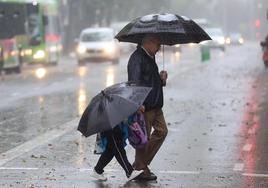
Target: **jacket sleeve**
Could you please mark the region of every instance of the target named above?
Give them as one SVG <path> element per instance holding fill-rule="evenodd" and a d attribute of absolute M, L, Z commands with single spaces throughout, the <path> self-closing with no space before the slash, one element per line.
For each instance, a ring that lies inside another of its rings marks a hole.
<path fill-rule="evenodd" d="M 143 58 L 136 55 L 138 54 L 133 54 L 130 58 L 128 62 L 128 81 L 132 81 L 136 82 L 141 81 L 141 73 L 142 69 L 141 64 L 142 63 L 141 58 Z"/>

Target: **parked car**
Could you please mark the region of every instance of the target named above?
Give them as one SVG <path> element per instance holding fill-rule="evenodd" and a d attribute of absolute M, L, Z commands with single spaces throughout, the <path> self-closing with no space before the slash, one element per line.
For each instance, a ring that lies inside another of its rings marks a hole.
<path fill-rule="evenodd" d="M 244 40 L 241 34 L 239 33 L 230 33 L 226 38 L 226 44 L 227 44 L 242 45 L 244 42 Z"/>
<path fill-rule="evenodd" d="M 109 28 L 103 28 L 105 27 L 101 28 L 87 28 L 81 31 L 81 33 L 77 42 L 76 55 L 78 62 L 79 65 L 83 65 L 86 61 L 93 60 L 99 61 L 99 60 L 103 61 L 104 60 L 112 61 L 114 63 L 119 63 L 120 55 L 120 51 L 119 42 L 114 39 L 114 37 L 115 33 L 113 29 Z"/>
<path fill-rule="evenodd" d="M 205 30 L 212 39 L 213 40 L 205 41 L 201 42 L 201 45 L 204 45 L 209 47 L 210 48 L 218 48 L 222 50 L 223 51 L 225 51 L 225 37 L 221 28 L 205 28 Z"/>

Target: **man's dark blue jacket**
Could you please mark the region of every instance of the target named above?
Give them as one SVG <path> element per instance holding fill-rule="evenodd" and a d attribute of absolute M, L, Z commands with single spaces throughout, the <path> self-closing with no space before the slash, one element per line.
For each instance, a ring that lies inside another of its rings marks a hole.
<path fill-rule="evenodd" d="M 128 68 L 127 66 L 128 74 L 128 81 L 133 81 L 138 82 L 143 85 L 145 86 L 152 87 L 152 89 L 147 97 L 144 102 L 145 110 L 148 111 L 154 109 L 161 109 L 163 106 L 163 84 L 160 77 L 159 71 L 157 65 L 155 61 L 155 57 L 151 57 L 139 46 L 138 46 L 131 56 L 128 62 Z"/>

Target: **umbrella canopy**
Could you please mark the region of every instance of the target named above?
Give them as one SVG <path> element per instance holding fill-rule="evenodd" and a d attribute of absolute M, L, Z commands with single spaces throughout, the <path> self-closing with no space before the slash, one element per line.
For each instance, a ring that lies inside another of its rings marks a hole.
<path fill-rule="evenodd" d="M 208 34 L 197 24 L 192 20 L 188 18 L 183 16 L 179 16 L 175 14 L 163 13 L 165 14 L 152 14 L 137 18 L 132 21 L 128 24 L 115 36 L 119 41 L 124 42 L 129 42 L 134 43 L 141 44 L 144 35 L 149 34 L 158 34 L 161 40 L 161 44 L 168 45 L 180 44 L 191 43 L 198 43 L 205 40 L 211 40 Z"/>
<path fill-rule="evenodd" d="M 105 89 L 93 98 L 87 107 L 82 116 L 78 125 L 78 129 L 83 135 L 87 137 L 96 133 L 108 130 L 113 128 L 122 121 L 130 115 L 137 111 L 138 109 L 143 103 L 145 99 L 149 93 L 151 89 L 150 87 L 144 87 L 132 82 L 126 82 L 122 83 L 116 84 Z"/>

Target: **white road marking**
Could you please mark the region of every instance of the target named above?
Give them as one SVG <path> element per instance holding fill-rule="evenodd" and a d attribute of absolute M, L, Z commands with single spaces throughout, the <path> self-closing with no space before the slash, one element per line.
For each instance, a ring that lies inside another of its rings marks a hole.
<path fill-rule="evenodd" d="M 260 174 L 248 173 L 244 173 L 241 175 L 245 176 L 256 177 L 268 177 L 268 174 Z"/>
<path fill-rule="evenodd" d="M 1 121 L 0 124 L 2 124 L 8 121 L 9 122 L 10 122 L 17 119 L 17 117 L 12 117 L 14 118 L 11 118 Z"/>
<path fill-rule="evenodd" d="M 233 169 L 235 171 L 242 171 L 244 168 L 244 164 L 242 163 L 236 163 Z"/>
<path fill-rule="evenodd" d="M 36 168 L 24 167 L 0 167 L 0 170 L 37 170 L 40 168 Z"/>
<path fill-rule="evenodd" d="M 162 170 L 158 170 L 160 171 L 156 171 L 156 172 L 164 174 L 181 174 L 196 175 L 202 173 L 198 171 L 178 171 Z M 30 167 L 0 167 L 0 170 L 32 170 L 32 171 L 36 170 L 40 170 L 44 171 L 40 168 Z M 244 176 L 255 177 L 259 177 L 268 178 L 268 174 L 263 174 L 247 173 L 243 173 L 240 175 Z M 242 171 L 242 170 L 244 166 L 242 163 L 237 163 L 235 166 L 234 170 L 237 171 Z M 80 168 L 79 170 L 80 172 L 93 171 L 93 168 Z M 121 169 L 105 169 L 105 172 L 116 172 L 121 171 Z M 59 171 L 59 169 L 56 170 Z"/>
<path fill-rule="evenodd" d="M 252 144 L 247 144 L 243 146 L 243 151 L 249 152 L 251 150 L 252 146 Z"/>
<path fill-rule="evenodd" d="M 167 171 L 163 170 L 165 171 L 161 170 L 163 171 L 159 171 L 159 173 L 170 174 L 200 174 L 200 172 L 198 171 Z"/>
<path fill-rule="evenodd" d="M 196 174 L 200 174 L 200 172 L 196 171 L 174 171 L 162 170 L 158 170 L 160 171 L 155 171 L 157 172 L 165 174 L 194 174 L 192 175 Z M 22 167 L 0 167 L 0 170 L 41 170 L 41 168 Z M 92 173 L 93 169 L 93 168 L 80 168 L 79 171 L 82 172 L 91 171 Z M 122 171 L 121 169 L 105 169 L 105 172 L 115 172 Z"/>
<path fill-rule="evenodd" d="M 0 154 L 0 167 L 4 165 L 6 163 L 24 154 L 25 153 L 30 151 L 39 146 L 44 145 L 44 144 L 61 136 L 74 129 L 78 124 L 78 118 L 75 119 L 62 125 L 61 128 L 51 130 L 47 132 L 42 135 L 40 135 L 33 139 L 24 143 L 24 144 L 18 146 L 4 153 Z"/>
<path fill-rule="evenodd" d="M 93 168 L 80 168 L 79 170 L 80 172 L 89 171 L 93 171 Z M 105 169 L 105 172 L 117 172 L 121 170 L 118 169 Z"/>
<path fill-rule="evenodd" d="M 196 171 L 172 171 L 160 170 L 157 172 L 167 174 L 200 174 L 200 172 Z M 82 171 L 80 172 L 87 171 L 93 171 L 93 169 L 91 168 L 82 168 L 78 170 Z M 105 171 L 110 172 L 117 172 L 120 170 L 116 169 L 105 169 Z"/>

